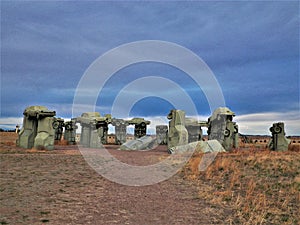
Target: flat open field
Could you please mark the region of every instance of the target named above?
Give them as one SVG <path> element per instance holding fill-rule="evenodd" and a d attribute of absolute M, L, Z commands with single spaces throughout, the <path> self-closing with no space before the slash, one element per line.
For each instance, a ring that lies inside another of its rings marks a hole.
<path fill-rule="evenodd" d="M 0 133 L 0 224 L 299 224 L 300 182 L 300 154 L 297 147 L 287 152 L 272 152 L 264 150 L 249 149 L 219 154 L 205 172 L 199 172 L 197 167 L 203 154 L 195 153 L 186 166 L 174 176 L 167 180 L 157 184 L 143 187 L 133 187 L 121 185 L 110 181 L 97 174 L 85 161 L 76 146 L 57 145 L 53 151 L 31 150 L 20 149 L 15 146 L 16 134 L 12 133 Z M 117 146 L 109 146 L 109 151 L 120 160 L 133 165 L 148 165 L 159 161 L 168 156 L 165 145 L 154 150 L 130 152 L 116 150 Z"/>

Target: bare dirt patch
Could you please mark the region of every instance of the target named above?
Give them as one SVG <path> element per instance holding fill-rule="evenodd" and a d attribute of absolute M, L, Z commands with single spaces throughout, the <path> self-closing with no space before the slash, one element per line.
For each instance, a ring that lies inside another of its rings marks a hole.
<path fill-rule="evenodd" d="M 15 147 L 16 134 L 0 133 L 0 224 L 298 224 L 300 220 L 298 210 L 300 195 L 300 156 L 298 151 L 278 152 L 272 152 L 264 150 L 250 149 L 218 154 L 214 162 L 203 172 L 197 171 L 202 155 L 196 152 L 187 165 L 173 177 L 161 183 L 149 186 L 139 187 L 130 187 L 111 182 L 98 174 L 85 162 L 76 145 L 56 145 L 54 151 L 44 151 L 32 149 L 27 150 Z M 134 165 L 148 165 L 159 161 L 168 156 L 165 145 L 150 151 L 119 151 L 117 146 L 107 146 L 108 151 L 121 161 Z"/>
<path fill-rule="evenodd" d="M 181 173 L 161 183 L 149 186 L 139 187 L 130 187 L 111 182 L 102 177 L 89 167 L 75 146 L 56 146 L 56 151 L 43 151 L 19 149 L 14 146 L 7 147 L 4 142 L 0 150 L 0 171 L 1 179 L 0 190 L 1 212 L 0 224 L 223 224 L 225 218 L 230 214 L 230 210 L 207 202 L 199 198 L 197 187 L 194 183 L 185 179 Z M 158 160 L 167 153 L 161 149 L 144 152 L 124 152 L 116 150 L 115 147 L 110 147 L 109 151 L 123 161 L 138 165 L 147 165 Z M 2 136 L 1 141 L 5 142 Z"/>

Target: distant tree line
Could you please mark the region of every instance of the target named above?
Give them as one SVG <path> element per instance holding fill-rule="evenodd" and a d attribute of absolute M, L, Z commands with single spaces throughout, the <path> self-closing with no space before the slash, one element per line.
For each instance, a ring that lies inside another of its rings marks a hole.
<path fill-rule="evenodd" d="M 15 129 L 6 129 L 0 128 L 0 132 L 15 132 Z"/>

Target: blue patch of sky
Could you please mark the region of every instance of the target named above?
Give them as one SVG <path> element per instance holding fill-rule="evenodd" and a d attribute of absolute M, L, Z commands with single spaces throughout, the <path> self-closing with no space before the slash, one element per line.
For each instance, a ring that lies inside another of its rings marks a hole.
<path fill-rule="evenodd" d="M 96 58 L 112 48 L 128 42 L 149 39 L 156 39 L 174 42 L 190 49 L 202 58 L 214 72 L 222 88 L 228 106 L 239 113 L 250 113 L 272 111 L 299 110 L 299 1 L 257 2 L 236 2 L 145 2 L 75 2 L 1 1 L 1 116 L 21 116 L 24 108 L 29 105 L 38 104 L 72 104 L 72 97 L 79 81 L 85 70 Z M 196 103 L 200 102 L 197 111 L 204 114 L 210 113 L 204 94 L 194 88 L 194 83 L 182 72 L 164 65 L 150 65 L 146 63 L 121 70 L 108 81 L 105 88 L 108 92 L 99 96 L 105 105 L 110 105 L 117 90 L 142 75 L 160 75 L 171 79 L 183 86 Z M 140 112 L 137 108 L 145 104 L 139 103 L 132 112 Z M 166 105 L 160 112 L 155 109 L 155 113 L 165 113 Z M 71 112 L 64 112 L 64 117 L 71 116 Z"/>

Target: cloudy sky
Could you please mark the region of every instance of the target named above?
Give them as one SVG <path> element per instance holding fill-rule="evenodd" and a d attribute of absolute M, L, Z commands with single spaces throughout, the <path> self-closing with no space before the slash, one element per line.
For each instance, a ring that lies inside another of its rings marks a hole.
<path fill-rule="evenodd" d="M 77 115 L 72 115 L 72 107 L 75 94 L 80 81 L 91 64 L 104 54 L 121 45 L 142 40 L 159 40 L 174 43 L 190 50 L 204 61 L 213 73 L 223 93 L 226 104 L 237 115 L 235 120 L 239 123 L 241 132 L 247 134 L 269 134 L 268 128 L 275 122 L 281 121 L 286 122 L 286 135 L 300 135 L 299 90 L 299 1 L 264 1 L 160 2 L 121 2 L 52 1 L 46 2 L 32 1 L 1 1 L 1 114 L 0 123 L 2 128 L 12 128 L 21 121 L 23 110 L 29 105 L 43 105 L 57 112 L 57 117 L 70 118 Z M 155 62 L 142 62 L 125 67 L 111 75 L 110 79 L 105 83 L 96 103 L 96 110 L 102 114 L 111 113 L 114 101 L 120 92 L 130 99 L 133 95 L 142 96 L 148 84 L 140 85 L 133 94 L 126 92 L 126 88 L 138 79 L 149 76 L 164 78 L 170 80 L 184 90 L 195 104 L 198 114 L 205 119 L 212 113 L 203 90 L 210 87 L 195 88 L 195 82 L 183 71 L 173 66 Z M 179 95 L 173 88 L 158 88 L 159 84 L 150 96 L 138 100 L 130 109 L 129 117 L 139 116 L 156 119 L 165 116 L 174 105 L 158 95 L 157 90 L 171 97 Z"/>

